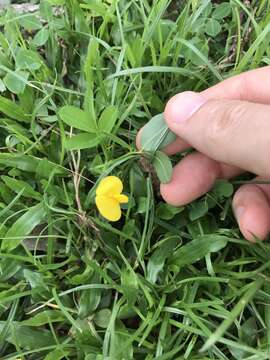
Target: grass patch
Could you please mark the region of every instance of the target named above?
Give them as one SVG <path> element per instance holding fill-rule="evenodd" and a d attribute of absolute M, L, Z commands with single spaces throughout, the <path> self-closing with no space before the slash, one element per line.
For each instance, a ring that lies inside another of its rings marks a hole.
<path fill-rule="evenodd" d="M 253 245 L 242 239 L 230 209 L 232 191 L 237 185 L 220 180 L 211 192 L 192 204 L 177 209 L 163 203 L 159 194 L 155 175 L 133 144 L 138 130 L 153 116 L 163 111 L 164 105 L 171 95 L 184 90 L 198 91 L 234 74 L 270 63 L 270 1 L 184 1 L 155 0 L 115 1 L 42 0 L 36 12 L 19 13 L 11 9 L 0 12 L 0 124 L 1 128 L 0 179 L 0 359 L 83 359 L 90 360 L 113 359 L 193 359 L 243 359 L 258 360 L 269 359 L 270 325 L 269 289 L 270 245 L 266 242 Z M 109 223 L 99 215 L 94 204 L 95 189 L 99 180 L 106 175 L 117 175 L 124 183 L 124 191 L 131 198 L 119 223 Z"/>

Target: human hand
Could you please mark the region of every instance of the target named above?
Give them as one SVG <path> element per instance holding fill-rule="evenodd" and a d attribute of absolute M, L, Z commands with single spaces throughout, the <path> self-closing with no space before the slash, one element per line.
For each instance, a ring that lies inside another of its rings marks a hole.
<path fill-rule="evenodd" d="M 256 180 L 265 180 L 270 182 L 270 65 L 228 79 L 200 93 L 184 92 L 175 96 L 167 103 L 164 114 L 168 127 L 179 137 L 164 149 L 167 154 L 171 155 L 191 147 L 197 150 L 184 158 L 174 168 L 171 182 L 167 184 L 161 184 L 161 193 L 165 201 L 175 206 L 179 206 L 187 204 L 209 191 L 218 178 L 229 179 L 246 171 L 252 172 L 257 175 Z M 270 184 L 247 184 L 240 187 L 235 194 L 233 200 L 233 207 L 241 232 L 247 240 L 254 241 L 254 235 L 261 239 L 265 239 L 270 230 Z M 137 137 L 137 146 L 140 147 L 140 131 Z"/>

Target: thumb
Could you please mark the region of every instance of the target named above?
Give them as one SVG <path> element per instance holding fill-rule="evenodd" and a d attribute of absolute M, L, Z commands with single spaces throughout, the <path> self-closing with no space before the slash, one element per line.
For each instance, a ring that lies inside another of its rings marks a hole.
<path fill-rule="evenodd" d="M 175 96 L 167 103 L 164 114 L 168 127 L 182 139 L 201 152 L 215 160 L 239 167 L 259 175 L 270 176 L 270 106 L 241 101 L 229 100 L 208 100 L 198 93 L 192 92 L 184 92 Z"/>

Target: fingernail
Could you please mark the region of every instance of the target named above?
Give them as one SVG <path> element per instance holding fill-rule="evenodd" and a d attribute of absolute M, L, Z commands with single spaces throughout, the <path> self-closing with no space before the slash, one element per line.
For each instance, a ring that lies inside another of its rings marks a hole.
<path fill-rule="evenodd" d="M 240 221 L 242 217 L 245 210 L 244 206 L 238 206 L 240 207 L 236 207 L 235 210 L 235 215 L 237 220 Z"/>
<path fill-rule="evenodd" d="M 173 97 L 167 104 L 164 112 L 166 120 L 172 123 L 178 123 L 176 124 L 182 123 L 189 119 L 202 105 L 206 103 L 206 99 L 198 93 L 190 91 L 186 91 L 178 94 Z"/>

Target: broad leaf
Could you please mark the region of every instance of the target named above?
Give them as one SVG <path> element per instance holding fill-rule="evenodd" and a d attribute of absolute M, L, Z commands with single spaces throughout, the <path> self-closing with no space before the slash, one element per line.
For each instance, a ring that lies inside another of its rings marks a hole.
<path fill-rule="evenodd" d="M 102 113 L 100 117 L 98 125 L 99 129 L 101 132 L 110 133 L 112 130 L 114 126 L 118 116 L 118 111 L 117 107 L 113 106 L 108 106 Z"/>
<path fill-rule="evenodd" d="M 208 19 L 206 23 L 205 30 L 205 32 L 209 35 L 213 37 L 217 36 L 221 31 L 221 26 L 219 22 L 217 20 L 213 19 Z"/>
<path fill-rule="evenodd" d="M 22 195 L 26 197 L 35 199 L 40 201 L 42 198 L 42 196 L 37 192 L 33 190 L 32 186 L 28 183 L 24 181 L 15 179 L 8 176 L 3 175 L 1 178 L 8 187 L 12 190 L 17 193 L 20 193 L 23 189 L 23 193 Z"/>
<path fill-rule="evenodd" d="M 94 321 L 98 327 L 99 326 L 101 328 L 107 328 L 109 324 L 111 316 L 111 310 L 106 308 L 97 312 L 94 317 Z"/>
<path fill-rule="evenodd" d="M 158 177 L 161 183 L 166 183 L 170 182 L 172 175 L 173 167 L 172 169 L 172 164 L 168 156 L 162 152 L 158 151 L 159 152 L 156 152 L 154 157 L 153 164 L 154 167 Z"/>
<path fill-rule="evenodd" d="M 159 246 L 154 252 L 151 256 L 148 262 L 147 267 L 147 280 L 151 282 L 152 283 L 156 283 L 158 276 L 158 275 L 162 270 L 164 267 L 165 262 L 167 258 L 168 258 L 172 255 L 173 251 L 179 240 L 175 235 L 174 237 L 170 237 L 167 241 Z"/>
<path fill-rule="evenodd" d="M 42 24 L 38 17 L 34 15 L 30 14 L 25 14 L 24 16 L 20 16 L 19 21 L 20 25 L 26 29 L 26 30 L 30 31 L 34 30 L 38 30 L 42 28 Z"/>
<path fill-rule="evenodd" d="M 55 340 L 50 330 L 46 330 L 42 329 L 32 328 L 28 326 L 24 326 L 19 323 L 14 321 L 10 325 L 10 327 L 7 341 L 10 343 L 20 347 L 21 348 L 29 350 L 35 350 L 42 347 L 51 346 L 55 345 Z M 0 321 L 0 332 L 5 325 L 6 321 Z"/>
<path fill-rule="evenodd" d="M 27 117 L 23 110 L 22 110 L 20 106 L 19 106 L 13 101 L 4 97 L 0 96 L 0 114 L 1 112 L 4 114 L 9 117 L 21 122 L 29 122 L 27 121 L 31 119 L 28 117 Z"/>
<path fill-rule="evenodd" d="M 229 2 L 223 2 L 225 3 L 218 4 L 213 12 L 212 17 L 218 20 L 220 20 L 230 15 L 231 14 L 232 8 Z"/>
<path fill-rule="evenodd" d="M 95 133 L 98 131 L 97 130 L 94 123 L 86 112 L 74 106 L 65 106 L 60 109 L 59 114 L 60 117 L 63 121 L 65 123 L 71 127 L 73 127 L 77 129 L 91 133 Z"/>
<path fill-rule="evenodd" d="M 5 235 L 5 239 L 3 240 L 1 248 L 6 251 L 10 251 L 14 249 L 24 240 L 26 236 L 30 234 L 34 228 L 45 220 L 46 214 L 46 210 L 43 204 L 41 203 L 37 205 L 30 208 L 17 220 L 13 224 L 9 229 Z"/>
<path fill-rule="evenodd" d="M 11 92 L 15 94 L 20 94 L 24 92 L 26 86 L 26 82 L 30 73 L 23 71 L 18 70 L 20 71 L 12 72 L 8 73 L 3 79 L 7 89 Z"/>
<path fill-rule="evenodd" d="M 173 255 L 169 260 L 169 263 L 181 267 L 192 264 L 197 261 L 203 258 L 208 254 L 213 252 L 217 252 L 222 249 L 227 245 L 228 240 L 225 236 L 217 235 L 204 235 L 206 236 L 201 236 L 195 239 L 180 247 Z"/>
<path fill-rule="evenodd" d="M 65 146 L 67 150 L 78 150 L 83 149 L 96 147 L 100 142 L 102 138 L 95 134 L 86 133 L 82 133 L 77 135 L 76 135 L 68 139 L 66 139 Z"/>
<path fill-rule="evenodd" d="M 67 356 L 69 355 L 71 350 L 67 349 L 69 350 L 64 349 L 60 348 L 62 349 L 56 349 L 51 352 L 45 356 L 44 360 L 57 360 L 66 359 L 70 358 Z"/>
<path fill-rule="evenodd" d="M 31 50 L 25 49 L 20 49 L 17 54 L 16 59 L 16 64 L 17 68 L 21 70 L 21 69 L 32 70 L 32 71 L 37 70 L 41 67 L 42 63 L 42 61 L 38 54 L 35 52 Z"/>
<path fill-rule="evenodd" d="M 14 167 L 24 171 L 33 172 L 35 172 L 39 162 L 39 159 L 26 155 L 14 154 L 4 153 L 0 153 L 0 165 L 3 166 L 10 167 Z"/>
<path fill-rule="evenodd" d="M 219 196 L 223 196 L 227 198 L 228 198 L 233 194 L 234 190 L 234 188 L 232 184 L 225 180 L 217 180 L 213 189 L 213 192 Z"/>
<path fill-rule="evenodd" d="M 144 126 L 140 141 L 142 150 L 149 151 L 154 151 L 162 149 L 171 143 L 176 139 L 176 135 L 167 127 L 163 114 L 159 114 L 155 116 Z"/>
<path fill-rule="evenodd" d="M 175 216 L 176 215 L 180 213 L 184 210 L 184 207 L 176 207 L 166 203 L 160 203 L 157 208 L 156 211 L 156 215 L 161 219 L 166 220 L 170 220 L 174 218 Z"/>
<path fill-rule="evenodd" d="M 61 322 L 65 320 L 65 317 L 61 311 L 57 310 L 45 310 L 41 312 L 40 312 L 34 316 L 22 322 L 22 325 L 26 325 L 36 327 L 55 322 Z"/>
<path fill-rule="evenodd" d="M 42 29 L 37 32 L 32 41 L 33 44 L 37 46 L 43 46 L 47 41 L 49 37 L 49 30 L 45 27 L 42 28 Z"/>
<path fill-rule="evenodd" d="M 191 205 L 190 203 L 189 213 L 189 217 L 191 221 L 194 221 L 202 217 L 208 213 L 208 205 L 207 201 L 203 200 L 195 202 L 194 201 Z"/>
<path fill-rule="evenodd" d="M 139 289 L 138 288 L 138 281 L 136 273 L 131 269 L 123 269 L 121 272 L 121 288 L 123 292 L 123 293 L 127 300 L 129 305 L 133 306 L 136 300 L 138 293 Z"/>
<path fill-rule="evenodd" d="M 100 302 L 101 296 L 101 290 L 99 289 L 88 289 L 82 291 L 79 299 L 78 310 L 79 317 L 82 319 L 87 317 L 93 313 L 97 308 Z M 100 275 L 99 275 L 95 273 L 94 274 L 91 278 L 91 280 L 87 282 L 93 284 L 98 284 L 100 281 Z"/>

